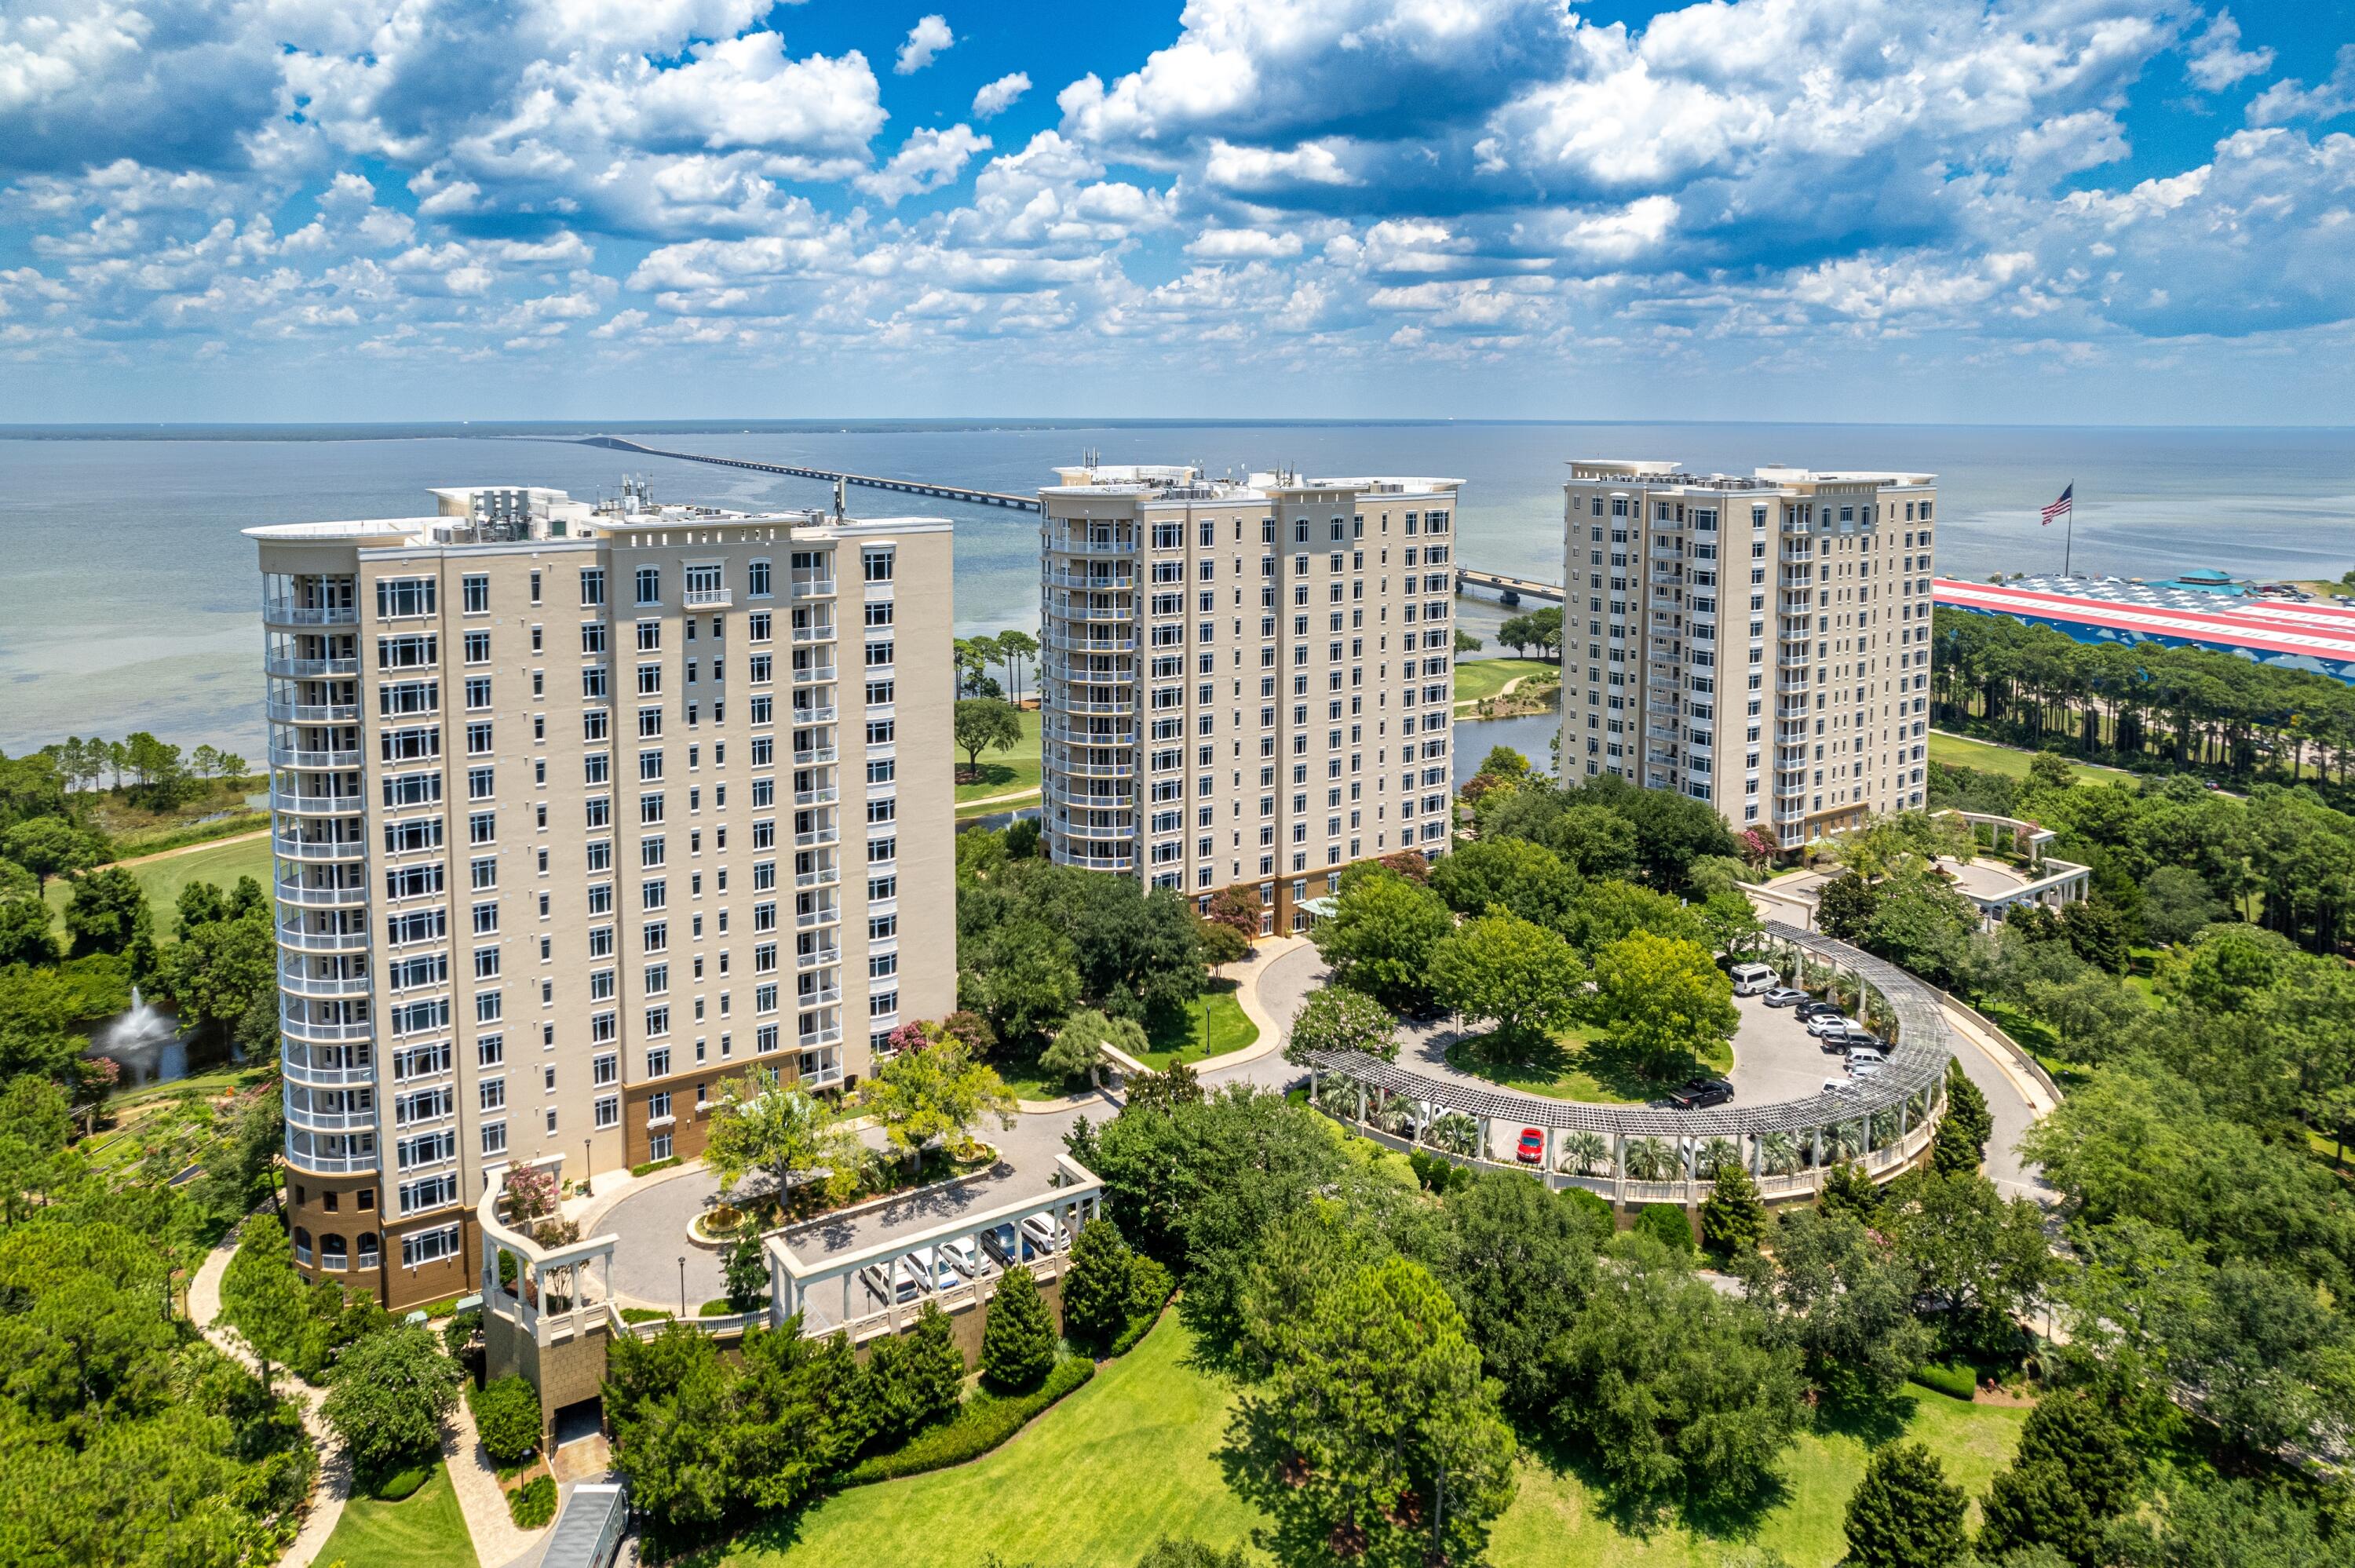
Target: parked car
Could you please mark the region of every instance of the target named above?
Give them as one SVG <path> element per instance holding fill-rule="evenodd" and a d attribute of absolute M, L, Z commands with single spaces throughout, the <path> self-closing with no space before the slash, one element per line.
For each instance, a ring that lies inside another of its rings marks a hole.
<path fill-rule="evenodd" d="M 1696 1078 L 1687 1082 L 1667 1097 L 1668 1104 L 1678 1109 L 1698 1109 L 1730 1102 L 1733 1097 L 1733 1089 L 1730 1083 L 1722 1079 Z"/>
<path fill-rule="evenodd" d="M 1821 1093 L 1842 1097 L 1856 1097 L 1859 1091 L 1855 1085 L 1843 1079 L 1828 1078 L 1822 1085 Z"/>
<path fill-rule="evenodd" d="M 911 1267 L 905 1258 L 894 1258 L 884 1264 L 871 1264 L 860 1270 L 860 1278 L 877 1298 L 887 1302 L 903 1304 L 916 1299 L 924 1291 L 921 1277 Z"/>
<path fill-rule="evenodd" d="M 1824 1034 L 1818 1037 L 1822 1049 L 1827 1052 L 1845 1052 L 1858 1048 L 1881 1049 L 1885 1044 L 1880 1037 L 1861 1029 L 1851 1029 L 1842 1033 Z"/>
<path fill-rule="evenodd" d="M 928 1291 L 942 1291 L 954 1288 L 963 1283 L 963 1277 L 944 1255 L 933 1248 L 918 1248 L 906 1255 L 905 1262 Z"/>
<path fill-rule="evenodd" d="M 1764 1006 L 1772 1008 L 1795 1007 L 1809 1001 L 1806 991 L 1786 987 L 1775 987 L 1764 992 L 1761 999 Z"/>
<path fill-rule="evenodd" d="M 1544 1158 L 1544 1135 L 1540 1129 L 1526 1127 L 1520 1133 L 1516 1147 L 1516 1160 L 1524 1164 L 1541 1164 Z"/>
<path fill-rule="evenodd" d="M 1772 968 L 1763 963 L 1747 962 L 1733 965 L 1730 971 L 1734 995 L 1763 994 L 1778 987 L 1779 978 Z"/>
<path fill-rule="evenodd" d="M 983 1250 L 1001 1266 L 1013 1266 L 1018 1245 L 1020 1261 L 1028 1262 L 1039 1255 L 1040 1250 L 1027 1234 L 1020 1234 L 1012 1222 L 1006 1222 L 981 1233 L 980 1240 Z"/>
<path fill-rule="evenodd" d="M 1838 1015 L 1841 1011 L 1838 1005 L 1825 1001 L 1817 1000 L 1801 1002 L 1795 1010 L 1795 1014 L 1802 1020 L 1821 1015 Z"/>
<path fill-rule="evenodd" d="M 967 1277 L 976 1277 L 984 1265 L 972 1238 L 958 1237 L 937 1244 L 939 1252 L 959 1273 Z"/>
<path fill-rule="evenodd" d="M 1816 1014 L 1805 1021 L 1807 1033 L 1819 1038 L 1828 1035 L 1844 1035 L 1849 1032 L 1860 1026 L 1838 1012 Z"/>
<path fill-rule="evenodd" d="M 1877 1050 L 1861 1047 L 1849 1053 L 1848 1068 L 1851 1077 L 1870 1075 L 1881 1070 L 1886 1065 L 1886 1058 Z"/>
<path fill-rule="evenodd" d="M 1069 1246 L 1071 1239 L 1068 1228 L 1051 1215 L 1042 1213 L 1027 1216 L 1020 1223 L 1020 1228 L 1027 1243 L 1032 1244 L 1042 1253 L 1060 1252 Z"/>

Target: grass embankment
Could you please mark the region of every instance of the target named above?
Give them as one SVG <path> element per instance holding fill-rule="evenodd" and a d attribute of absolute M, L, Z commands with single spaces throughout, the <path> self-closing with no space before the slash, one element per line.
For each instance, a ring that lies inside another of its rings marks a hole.
<path fill-rule="evenodd" d="M 1927 738 L 1930 761 L 1953 766 L 1964 766 L 2019 779 L 2027 779 L 2033 751 L 1933 730 Z M 2130 781 L 2137 776 L 2121 769 L 2083 763 L 2071 763 L 2079 781 L 2105 782 Z"/>
<path fill-rule="evenodd" d="M 400 1503 L 384 1502 L 356 1494 L 348 1502 L 316 1560 L 321 1564 L 343 1563 L 346 1568 L 479 1568 L 468 1531 L 444 1464 L 437 1462 L 432 1476 L 415 1492 Z"/>
<path fill-rule="evenodd" d="M 1248 1544 L 1263 1519 L 1226 1487 L 1219 1459 L 1233 1396 L 1229 1384 L 1194 1364 L 1192 1340 L 1174 1312 L 1136 1348 L 999 1449 L 966 1467 L 845 1491 L 798 1517 L 748 1534 L 715 1560 L 728 1568 L 966 1568 L 990 1552 L 1018 1563 L 1129 1564 L 1162 1533 L 1188 1536 L 1221 1549 Z M 2015 1447 L 2024 1409 L 1967 1404 L 1919 1389 L 1900 1401 L 1882 1431 L 1807 1433 L 1786 1456 L 1781 1493 L 1772 1507 L 1719 1535 L 1674 1522 L 1634 1533 L 1614 1520 L 1606 1499 L 1569 1467 L 1524 1458 L 1516 1501 L 1497 1524 L 1489 1558 L 1501 1568 L 1602 1568 L 1622 1564 L 1711 1564 L 1743 1546 L 1778 1552 L 1796 1568 L 1827 1568 L 1843 1554 L 1843 1510 L 1872 1446 L 1904 1436 L 1925 1442 L 1941 1458 L 1950 1478 L 1977 1497 Z"/>
<path fill-rule="evenodd" d="M 1721 1042 L 1702 1061 L 1661 1077 L 1649 1075 L 1641 1063 L 1600 1036 L 1574 1027 L 1558 1035 L 1553 1048 L 1519 1062 L 1491 1061 L 1483 1053 L 1486 1036 L 1470 1036 L 1449 1048 L 1446 1060 L 1455 1069 L 1510 1089 L 1554 1098 L 1592 1103 L 1645 1103 L 1668 1092 L 1695 1075 L 1721 1075 L 1732 1066 L 1732 1043 Z"/>
<path fill-rule="evenodd" d="M 961 806 L 969 801 L 1039 789 L 1040 783 L 1040 714 L 1036 708 L 1020 709 L 1022 737 L 1010 751 L 984 751 L 978 770 L 968 783 L 963 751 L 956 753 L 955 799 Z M 991 809 L 1003 809 L 1021 802 L 1009 800 Z"/>
<path fill-rule="evenodd" d="M 1519 679 L 1540 678 L 1548 682 L 1559 679 L 1561 667 L 1547 660 L 1501 657 L 1459 662 L 1455 669 L 1455 700 L 1459 705 L 1495 696 L 1506 684 Z"/>
<path fill-rule="evenodd" d="M 225 892 L 233 887 L 240 876 L 252 876 L 268 893 L 272 877 L 272 853 L 269 838 L 261 836 L 179 853 L 162 854 L 123 863 L 141 885 L 155 917 L 156 940 L 172 941 L 173 915 L 180 890 L 193 881 L 216 883 Z M 55 916 L 56 929 L 63 935 L 63 912 L 71 899 L 72 885 L 62 878 L 55 878 L 47 890 L 47 898 Z"/>
<path fill-rule="evenodd" d="M 1239 1006 L 1237 980 L 1222 979 L 1211 980 L 1205 993 L 1191 1000 L 1181 1017 L 1147 1034 L 1153 1047 L 1137 1058 L 1154 1072 L 1165 1071 L 1175 1062 L 1193 1063 L 1244 1049 L 1256 1042 L 1260 1031 Z M 1020 1098 L 1033 1101 L 1058 1098 L 1083 1087 L 1085 1079 L 1063 1080 L 1044 1072 L 1034 1057 L 995 1063 L 1010 1090 Z"/>

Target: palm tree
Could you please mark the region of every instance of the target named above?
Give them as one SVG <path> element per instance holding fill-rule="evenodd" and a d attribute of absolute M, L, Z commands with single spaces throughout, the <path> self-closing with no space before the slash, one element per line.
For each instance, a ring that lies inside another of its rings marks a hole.
<path fill-rule="evenodd" d="M 1740 1167 L 1742 1162 L 1738 1146 L 1733 1139 L 1718 1137 L 1709 1139 L 1696 1150 L 1693 1162 L 1695 1178 L 1701 1180 L 1713 1180 L 1727 1167 Z"/>
<path fill-rule="evenodd" d="M 1612 1156 L 1609 1142 L 1603 1135 L 1590 1131 L 1572 1131 L 1563 1136 L 1560 1141 L 1561 1151 L 1558 1168 L 1566 1173 L 1592 1175 L 1600 1168 L 1607 1170 Z"/>
<path fill-rule="evenodd" d="M 1796 1136 L 1787 1132 L 1774 1132 L 1762 1136 L 1760 1152 L 1761 1163 L 1768 1173 L 1780 1176 L 1793 1175 L 1802 1168 L 1803 1157 Z"/>
<path fill-rule="evenodd" d="M 1625 1159 L 1627 1176 L 1637 1181 L 1664 1181 L 1675 1179 L 1680 1171 L 1680 1161 L 1676 1151 L 1666 1139 L 1645 1136 L 1626 1145 Z"/>

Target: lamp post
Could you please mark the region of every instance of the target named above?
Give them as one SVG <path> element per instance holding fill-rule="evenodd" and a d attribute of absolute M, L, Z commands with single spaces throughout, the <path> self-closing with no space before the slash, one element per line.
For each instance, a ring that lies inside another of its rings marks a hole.
<path fill-rule="evenodd" d="M 684 1255 L 679 1255 L 677 1258 L 679 1272 L 680 1306 L 679 1318 L 684 1322 L 687 1319 L 687 1290 L 684 1272 L 686 1258 Z"/>
<path fill-rule="evenodd" d="M 584 1138 L 583 1144 L 584 1155 L 580 1189 L 581 1195 L 586 1196 L 593 1195 L 591 1184 L 591 1139 Z"/>

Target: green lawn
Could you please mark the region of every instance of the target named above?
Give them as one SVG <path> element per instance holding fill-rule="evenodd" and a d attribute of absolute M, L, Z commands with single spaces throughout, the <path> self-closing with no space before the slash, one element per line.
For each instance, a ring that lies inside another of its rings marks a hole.
<path fill-rule="evenodd" d="M 1022 738 L 1010 751 L 986 751 L 982 754 L 978 781 L 971 783 L 960 782 L 955 785 L 955 798 L 959 802 L 1025 790 L 1037 790 L 1040 782 L 1040 714 L 1034 708 L 1020 710 Z M 964 754 L 960 750 L 954 755 L 960 779 L 963 776 Z"/>
<path fill-rule="evenodd" d="M 1211 980 L 1208 992 L 1189 1001 L 1182 1027 L 1167 1031 L 1165 1038 L 1155 1038 L 1154 1048 L 1138 1059 L 1156 1071 L 1164 1071 L 1175 1061 L 1193 1062 L 1244 1049 L 1257 1041 L 1259 1029 L 1242 1012 L 1237 998 L 1238 982 L 1231 980 Z"/>
<path fill-rule="evenodd" d="M 1494 696 L 1507 683 L 1520 677 L 1539 676 L 1557 678 L 1561 668 L 1550 661 L 1507 657 L 1458 662 L 1455 674 L 1455 699 L 1459 705 Z"/>
<path fill-rule="evenodd" d="M 1218 1461 L 1231 1399 L 1227 1384 L 1190 1365 L 1191 1339 L 1173 1313 L 1140 1346 L 1000 1449 L 969 1466 L 841 1493 L 796 1519 L 749 1533 L 718 1561 L 730 1568 L 967 1568 L 990 1552 L 1016 1563 L 1127 1568 L 1159 1534 L 1185 1534 L 1219 1548 L 1248 1543 L 1260 1517 L 1227 1489 Z M 1828 1568 L 1843 1554 L 1842 1515 L 1869 1449 L 1853 1435 L 1808 1433 L 1787 1455 L 1783 1498 L 1738 1537 L 1701 1534 L 1673 1522 L 1636 1534 L 1621 1529 L 1575 1472 L 1525 1460 L 1516 1500 L 1497 1524 L 1489 1559 L 1497 1568 L 1597 1568 L 1631 1563 L 1704 1568 L 1747 1546 L 1779 1552 L 1796 1568 Z M 1900 1405 L 1903 1435 L 1929 1444 L 1955 1480 L 1977 1496 L 2015 1446 L 2025 1410 L 1966 1404 L 1919 1390 Z"/>
<path fill-rule="evenodd" d="M 272 879 L 272 855 L 269 838 L 261 836 L 176 854 L 168 854 L 124 863 L 140 882 L 155 916 L 157 940 L 172 940 L 172 916 L 180 889 L 194 881 L 209 881 L 228 891 L 240 876 L 250 875 L 268 892 Z M 63 913 L 71 897 L 71 885 L 61 878 L 51 880 L 47 897 L 57 916 L 59 932 L 63 933 Z"/>
<path fill-rule="evenodd" d="M 342 1563 L 345 1568 L 478 1568 L 475 1553 L 444 1465 L 437 1463 L 432 1476 L 411 1496 L 400 1503 L 385 1503 L 356 1495 L 346 1505 L 336 1527 L 315 1560 L 324 1566 Z"/>
<path fill-rule="evenodd" d="M 1928 736 L 1929 760 L 1952 766 L 1965 766 L 2020 779 L 2027 779 L 2032 751 L 1934 731 Z M 2136 776 L 2125 770 L 2074 762 L 2072 766 L 2080 781 L 2107 781 L 2132 780 Z"/>
<path fill-rule="evenodd" d="M 1450 1048 L 1446 1060 L 1458 1070 L 1517 1091 L 1561 1099 L 1592 1103 L 1643 1103 L 1657 1097 L 1693 1075 L 1689 1070 L 1657 1079 L 1644 1073 L 1636 1063 L 1599 1037 L 1574 1027 L 1557 1037 L 1557 1049 L 1526 1061 L 1499 1063 L 1487 1060 L 1479 1052 L 1486 1037 L 1471 1036 Z M 1722 1075 L 1733 1065 L 1731 1043 L 1722 1042 L 1698 1068 L 1708 1075 Z"/>

